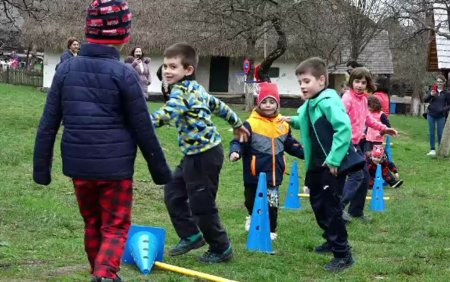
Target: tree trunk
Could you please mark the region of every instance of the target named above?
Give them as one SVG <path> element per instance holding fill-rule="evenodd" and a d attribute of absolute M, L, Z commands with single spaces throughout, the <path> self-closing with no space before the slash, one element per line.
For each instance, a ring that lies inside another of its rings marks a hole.
<path fill-rule="evenodd" d="M 423 87 L 422 83 L 417 84 L 419 85 L 413 85 L 413 91 L 410 104 L 410 114 L 413 116 L 418 116 L 420 113 L 421 115 L 421 108 L 420 110 L 421 104 L 421 94 Z"/>
<path fill-rule="evenodd" d="M 30 52 L 32 48 L 32 43 L 30 43 L 28 47 L 27 52 L 26 59 L 25 70 L 29 70 L 30 60 Z"/>
<path fill-rule="evenodd" d="M 441 142 L 439 146 L 438 155 L 439 156 L 444 157 L 448 157 L 450 150 L 450 122 L 447 121 L 444 128 Z"/>
<path fill-rule="evenodd" d="M 250 83 L 253 83 L 254 77 L 254 64 L 256 52 L 256 40 L 248 37 L 247 42 L 247 55 L 249 62 L 250 60 L 251 68 L 247 76 L 246 81 L 253 81 Z M 254 100 L 253 91 L 249 91 L 248 87 L 244 86 L 245 92 L 245 110 L 248 111 L 252 111 L 254 107 Z M 248 82 L 244 82 L 245 84 Z"/>
<path fill-rule="evenodd" d="M 269 70 L 272 65 L 274 61 L 283 55 L 287 49 L 287 41 L 286 34 L 282 27 L 280 18 L 275 18 L 271 20 L 271 21 L 274 28 L 278 35 L 277 47 L 267 56 L 261 64 L 259 71 L 259 75 L 262 81 L 270 82 Z"/>

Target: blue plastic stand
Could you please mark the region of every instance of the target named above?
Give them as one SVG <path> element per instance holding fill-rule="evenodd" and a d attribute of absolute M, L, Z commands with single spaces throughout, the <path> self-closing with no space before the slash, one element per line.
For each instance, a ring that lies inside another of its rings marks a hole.
<path fill-rule="evenodd" d="M 165 229 L 156 227 L 152 227 L 132 225 L 129 231 L 128 238 L 122 258 L 122 262 L 129 264 L 136 264 L 140 271 L 145 275 L 149 274 L 155 261 L 163 261 L 165 238 Z"/>
<path fill-rule="evenodd" d="M 286 196 L 285 205 L 281 208 L 297 210 L 301 209 L 300 197 L 298 196 L 299 192 L 298 170 L 298 165 L 296 160 L 294 160 L 292 168 L 292 172 L 290 176 L 289 185 Z"/>
<path fill-rule="evenodd" d="M 372 191 L 372 197 L 370 205 L 370 210 L 372 211 L 379 212 L 383 212 L 385 209 L 384 195 L 383 184 L 383 180 L 381 170 L 381 165 L 378 164 L 373 188 Z"/>
<path fill-rule="evenodd" d="M 270 227 L 268 207 L 266 173 L 260 173 L 258 183 L 252 215 L 250 228 L 246 246 L 249 251 L 253 251 L 269 253 L 273 253 L 272 246 L 272 242 L 270 238 Z"/>

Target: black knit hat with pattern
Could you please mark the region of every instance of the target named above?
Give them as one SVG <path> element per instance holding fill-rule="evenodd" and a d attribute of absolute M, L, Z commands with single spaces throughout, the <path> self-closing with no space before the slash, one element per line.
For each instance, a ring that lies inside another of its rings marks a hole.
<path fill-rule="evenodd" d="M 94 0 L 90 5 L 87 12 L 85 33 L 87 41 L 91 43 L 104 44 L 122 44 L 128 42 L 130 38 L 131 22 L 132 15 L 128 7 L 127 1 L 117 0 Z"/>

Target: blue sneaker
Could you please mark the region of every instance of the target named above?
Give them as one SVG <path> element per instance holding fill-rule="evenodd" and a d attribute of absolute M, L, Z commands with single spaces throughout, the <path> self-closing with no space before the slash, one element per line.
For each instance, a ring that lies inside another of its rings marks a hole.
<path fill-rule="evenodd" d="M 200 247 L 204 246 L 206 242 L 205 241 L 202 235 L 203 234 L 199 232 L 199 233 L 190 236 L 185 239 L 181 239 L 179 243 L 168 252 L 169 256 L 175 256 L 184 254 L 194 249 L 200 248 Z"/>
<path fill-rule="evenodd" d="M 219 253 L 213 252 L 209 250 L 199 257 L 199 261 L 205 263 L 217 263 L 224 262 L 228 261 L 232 259 L 233 255 L 232 247 L 231 246 L 223 252 Z"/>

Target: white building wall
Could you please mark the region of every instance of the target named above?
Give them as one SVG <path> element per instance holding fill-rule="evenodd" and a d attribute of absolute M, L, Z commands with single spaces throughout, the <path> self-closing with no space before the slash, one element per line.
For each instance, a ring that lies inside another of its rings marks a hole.
<path fill-rule="evenodd" d="M 59 63 L 61 54 L 49 53 L 46 52 L 44 56 L 44 62 L 43 87 L 50 88 L 53 77 L 55 73 L 55 66 Z M 151 84 L 149 87 L 149 92 L 161 92 L 161 83 L 157 77 L 156 73 L 159 67 L 162 63 L 162 56 L 156 57 L 151 57 L 150 69 L 151 77 Z M 120 60 L 123 62 L 126 56 L 122 56 Z"/>
<path fill-rule="evenodd" d="M 209 88 L 210 66 L 210 57 L 200 57 L 198 67 L 196 73 L 196 79 L 207 91 Z"/>
<path fill-rule="evenodd" d="M 295 74 L 295 69 L 298 63 L 284 62 L 275 62 L 271 67 L 280 67 L 279 77 L 271 80 L 278 84 L 279 94 L 298 95 L 300 90 Z M 237 73 L 241 72 L 242 66 L 242 59 L 238 58 L 231 58 L 229 68 L 229 84 L 228 88 L 230 94 L 240 94 L 244 93 L 244 83 L 238 81 L 238 77 Z M 61 54 L 51 53 L 45 53 L 44 58 L 44 68 L 43 87 L 50 88 L 53 77 L 55 73 L 55 68 L 58 63 Z M 150 71 L 152 80 L 149 89 L 150 92 L 157 93 L 161 93 L 161 83 L 157 77 L 156 73 L 160 65 L 162 65 L 163 59 L 161 55 L 151 55 Z M 197 81 L 208 90 L 209 88 L 210 64 L 210 57 L 201 57 L 199 63 L 198 70 L 196 74 Z M 120 58 L 123 63 L 125 57 L 124 56 Z"/>
<path fill-rule="evenodd" d="M 273 62 L 272 68 L 276 67 L 280 68 L 279 77 L 277 78 L 272 78 L 271 80 L 278 85 L 280 95 L 281 94 L 296 95 L 300 95 L 300 87 L 298 83 L 297 77 L 295 75 L 295 70 L 298 64 L 297 62 Z"/>
<path fill-rule="evenodd" d="M 50 88 L 55 72 L 55 68 L 58 63 L 59 63 L 60 57 L 61 54 L 49 53 L 45 53 L 44 55 L 44 59 L 43 64 L 44 62 L 43 79 L 43 87 L 46 88 Z"/>

